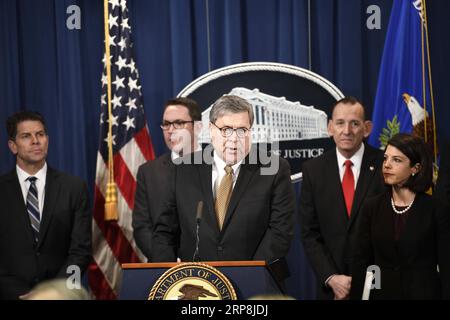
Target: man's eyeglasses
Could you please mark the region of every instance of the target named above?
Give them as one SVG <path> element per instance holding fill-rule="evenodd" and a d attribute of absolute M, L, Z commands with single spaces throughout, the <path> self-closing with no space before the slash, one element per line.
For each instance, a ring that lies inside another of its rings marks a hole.
<path fill-rule="evenodd" d="M 162 130 L 169 130 L 171 125 L 173 125 L 174 129 L 183 129 L 187 123 L 194 123 L 194 121 L 175 121 L 173 122 L 165 121 L 161 123 L 160 126 Z"/>
<path fill-rule="evenodd" d="M 236 132 L 237 136 L 240 138 L 246 137 L 249 134 L 250 130 L 250 129 L 243 127 L 238 128 L 234 128 L 226 126 L 221 128 L 216 125 L 216 124 L 211 122 L 214 126 L 220 130 L 222 136 L 226 138 L 232 136 L 233 132 Z"/>

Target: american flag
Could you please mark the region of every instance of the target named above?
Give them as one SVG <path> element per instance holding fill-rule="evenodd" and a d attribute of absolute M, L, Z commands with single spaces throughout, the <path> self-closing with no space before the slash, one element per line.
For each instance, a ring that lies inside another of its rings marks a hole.
<path fill-rule="evenodd" d="M 104 214 L 105 195 L 108 178 L 108 126 L 107 84 L 106 61 L 103 57 L 104 69 L 102 76 L 102 86 L 99 147 L 97 159 L 93 222 L 93 262 L 89 267 L 88 277 L 90 289 L 97 299 L 116 299 L 121 285 L 122 274 L 121 263 L 145 261 L 144 255 L 139 251 L 133 238 L 131 222 L 138 167 L 147 160 L 154 159 L 154 153 L 144 113 L 142 94 L 138 71 L 133 58 L 132 49 L 131 31 L 126 0 L 109 0 L 109 33 L 111 68 L 111 94 L 114 179 L 117 186 L 117 201 L 118 221 L 104 221 Z"/>

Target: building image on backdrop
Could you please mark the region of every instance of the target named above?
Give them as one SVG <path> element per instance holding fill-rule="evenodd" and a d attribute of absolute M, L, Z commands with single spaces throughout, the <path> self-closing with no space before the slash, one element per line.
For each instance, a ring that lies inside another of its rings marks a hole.
<path fill-rule="evenodd" d="M 303 105 L 298 101 L 295 102 L 289 101 L 284 97 L 275 97 L 261 92 L 256 88 L 252 90 L 246 88 L 236 87 L 231 90 L 228 94 L 238 96 L 244 98 L 253 106 L 254 117 L 254 122 L 252 132 L 252 143 L 271 143 L 275 141 L 284 141 L 309 140 L 328 137 L 327 126 L 327 116 L 325 112 L 317 109 L 313 106 L 307 106 Z M 203 128 L 200 137 L 200 143 L 210 143 L 209 129 L 208 128 L 210 112 L 212 105 L 202 113 Z"/>

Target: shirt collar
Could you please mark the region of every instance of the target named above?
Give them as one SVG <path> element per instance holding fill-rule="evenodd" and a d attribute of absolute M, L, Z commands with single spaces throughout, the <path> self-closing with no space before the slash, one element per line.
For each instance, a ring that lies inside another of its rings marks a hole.
<path fill-rule="evenodd" d="M 171 159 L 174 160 L 180 158 L 181 156 L 177 153 L 173 151 L 171 151 Z M 194 152 L 197 152 L 202 150 L 202 148 L 200 144 L 198 144 L 197 147 Z"/>
<path fill-rule="evenodd" d="M 19 180 L 19 181 L 24 182 L 31 176 L 37 177 L 38 181 L 45 181 L 47 172 L 47 165 L 45 162 L 44 166 L 36 173 L 37 174 L 31 175 L 25 171 L 17 165 L 16 166 L 16 170 Z"/>
<path fill-rule="evenodd" d="M 225 166 L 227 165 L 223 160 L 223 159 L 219 157 L 216 151 L 215 150 L 213 154 L 214 162 L 215 166 L 220 170 L 224 170 Z M 236 174 L 238 171 L 243 161 L 243 159 L 231 166 L 233 170 L 233 174 Z"/>
<path fill-rule="evenodd" d="M 360 147 L 356 153 L 349 159 L 345 158 L 338 150 L 336 147 L 336 149 L 337 159 L 339 167 L 340 168 L 344 166 L 344 162 L 347 160 L 351 160 L 352 163 L 354 168 L 360 168 L 362 161 L 363 156 L 365 147 L 363 142 Z"/>

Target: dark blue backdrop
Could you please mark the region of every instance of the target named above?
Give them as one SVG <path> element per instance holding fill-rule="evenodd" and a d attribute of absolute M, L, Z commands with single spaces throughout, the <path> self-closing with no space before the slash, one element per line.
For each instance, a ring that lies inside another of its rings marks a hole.
<path fill-rule="evenodd" d="M 160 155 L 165 150 L 158 124 L 161 118 L 163 101 L 175 95 L 192 80 L 210 70 L 236 63 L 252 61 L 275 61 L 310 68 L 335 83 L 344 93 L 361 97 L 371 113 L 376 87 L 378 71 L 391 5 L 390 0 L 315 0 L 310 2 L 306 0 L 163 0 L 129 0 L 130 17 L 134 38 L 136 58 L 142 81 L 145 109 L 156 152 Z M 7 115 L 24 108 L 38 110 L 47 118 L 51 143 L 49 161 L 51 165 L 85 178 L 92 188 L 95 172 L 99 113 L 101 62 L 103 43 L 103 13 L 101 0 L 0 0 L 0 114 L 0 126 L 4 126 Z M 450 136 L 450 128 L 444 124 L 450 117 L 447 101 L 450 101 L 450 92 L 447 88 L 446 75 L 450 74 L 450 42 L 446 40 L 450 31 L 450 22 L 446 13 L 450 11 L 450 2 L 443 0 L 427 1 L 428 9 L 434 84 L 440 134 Z M 0 129 L 0 172 L 5 172 L 13 166 L 14 161 L 7 148 L 5 129 Z M 66 29 L 67 6 L 77 4 L 81 9 L 81 30 Z M 381 30 L 369 30 L 366 26 L 368 5 L 378 5 L 381 10 Z M 308 25 L 311 31 L 311 42 L 308 36 Z"/>
<path fill-rule="evenodd" d="M 390 0 L 241 0 L 129 0 L 130 19 L 134 40 L 137 65 L 140 71 L 145 110 L 156 153 L 161 154 L 165 149 L 159 126 L 164 101 L 174 96 L 191 81 L 210 70 L 237 63 L 255 61 L 270 61 L 291 64 L 310 69 L 333 82 L 347 95 L 355 95 L 363 100 L 371 113 L 377 82 L 377 77 L 391 6 Z M 103 46 L 103 0 L 0 0 L 0 124 L 2 128 L 8 115 L 23 108 L 40 111 L 47 118 L 50 141 L 49 165 L 82 177 L 88 181 L 91 191 L 94 183 L 99 121 L 101 62 Z M 448 38 L 450 31 L 450 2 L 443 0 L 428 0 L 428 11 L 435 96 L 437 109 L 439 134 L 450 137 L 450 126 L 446 125 L 450 117 L 449 105 L 450 95 L 446 78 L 450 72 L 450 42 Z M 13 167 L 14 161 L 7 147 L 6 129 L 0 128 L 0 173 L 6 172 Z M 81 8 L 81 30 L 68 30 L 66 26 L 66 8 L 74 3 Z M 368 5 L 378 5 L 381 10 L 381 30 L 369 30 L 366 26 Z"/>

